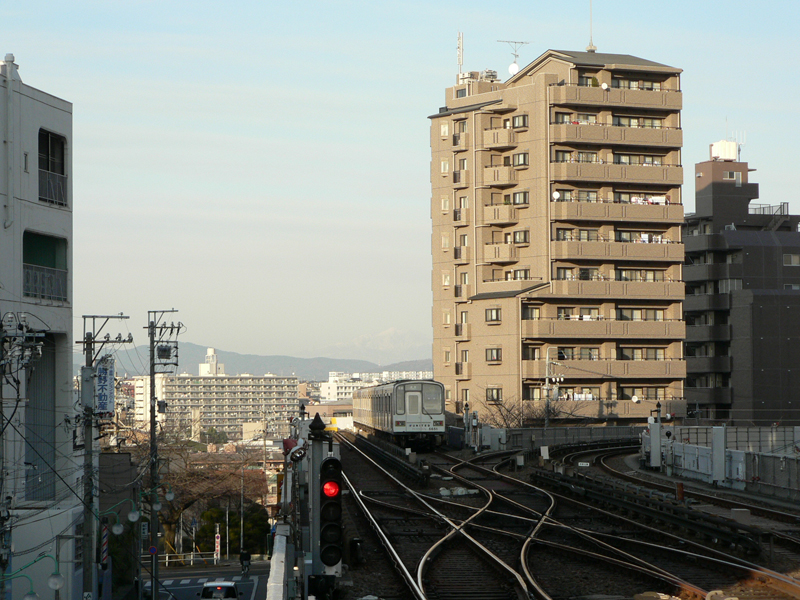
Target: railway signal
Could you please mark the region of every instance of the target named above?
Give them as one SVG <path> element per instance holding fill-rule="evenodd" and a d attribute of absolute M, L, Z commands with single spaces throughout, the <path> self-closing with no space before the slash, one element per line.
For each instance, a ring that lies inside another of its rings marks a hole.
<path fill-rule="evenodd" d="M 342 517 L 342 468 L 340 460 L 334 457 L 326 457 L 320 465 L 319 494 L 320 560 L 326 568 L 337 567 L 341 562 L 343 554 Z"/>

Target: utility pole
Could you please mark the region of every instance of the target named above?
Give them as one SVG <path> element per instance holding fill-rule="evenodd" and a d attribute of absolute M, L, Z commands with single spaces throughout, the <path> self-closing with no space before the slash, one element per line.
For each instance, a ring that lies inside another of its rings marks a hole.
<path fill-rule="evenodd" d="M 94 600 L 97 589 L 97 571 L 95 561 L 97 508 L 95 504 L 94 459 L 94 429 L 96 414 L 95 379 L 96 375 L 95 360 L 106 343 L 129 343 L 133 341 L 130 334 L 124 340 L 120 333 L 113 341 L 108 333 L 102 340 L 98 351 L 95 355 L 95 344 L 99 334 L 110 319 L 125 319 L 129 318 L 121 314 L 108 316 L 98 315 L 84 315 L 84 338 L 79 343 L 83 343 L 85 356 L 85 365 L 81 370 L 81 383 L 82 421 L 84 450 L 83 489 L 83 527 L 82 540 L 83 600 Z M 96 328 L 98 319 L 103 321 L 100 327 Z M 91 331 L 87 331 L 87 325 L 91 320 Z"/>
<path fill-rule="evenodd" d="M 151 591 L 153 598 L 157 598 L 159 565 L 158 558 L 158 538 L 160 527 L 158 511 L 154 507 L 159 506 L 158 489 L 160 484 L 159 477 L 159 466 L 157 442 L 157 412 L 166 412 L 166 400 L 157 402 L 156 393 L 156 372 L 160 368 L 159 373 L 168 373 L 170 366 L 178 366 L 178 351 L 177 336 L 185 327 L 180 323 L 167 325 L 163 320 L 166 314 L 179 312 L 174 309 L 155 311 L 148 311 L 148 328 L 150 363 L 150 472 L 151 496 L 150 540 L 151 564 Z"/>

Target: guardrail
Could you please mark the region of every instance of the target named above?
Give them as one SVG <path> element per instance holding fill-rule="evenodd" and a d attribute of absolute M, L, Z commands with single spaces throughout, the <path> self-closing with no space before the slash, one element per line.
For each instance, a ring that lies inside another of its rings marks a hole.
<path fill-rule="evenodd" d="M 215 559 L 215 552 L 191 552 L 187 553 L 166 553 L 157 555 L 157 559 L 160 565 L 167 567 L 184 566 L 192 566 L 196 563 L 211 564 L 218 564 L 222 559 Z M 143 564 L 148 564 L 153 559 L 150 554 L 145 553 L 141 555 L 140 559 Z"/>

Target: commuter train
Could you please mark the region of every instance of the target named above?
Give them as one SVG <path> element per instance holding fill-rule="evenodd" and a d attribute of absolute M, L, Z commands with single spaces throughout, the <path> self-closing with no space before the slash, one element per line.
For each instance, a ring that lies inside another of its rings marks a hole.
<path fill-rule="evenodd" d="M 401 446 L 416 449 L 428 449 L 441 445 L 445 434 L 445 407 L 444 387 L 441 383 L 431 380 L 402 380 L 377 386 L 358 389 L 353 393 L 353 421 L 357 427 L 391 441 Z"/>

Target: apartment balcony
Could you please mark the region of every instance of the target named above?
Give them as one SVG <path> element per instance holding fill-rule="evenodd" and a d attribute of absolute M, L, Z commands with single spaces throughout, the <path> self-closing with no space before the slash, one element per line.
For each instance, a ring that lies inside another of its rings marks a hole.
<path fill-rule="evenodd" d="M 675 90 L 656 90 L 609 88 L 604 90 L 600 87 L 586 87 L 574 84 L 554 85 L 549 87 L 550 103 L 564 105 L 570 104 L 588 106 L 616 106 L 650 108 L 654 108 L 662 110 L 676 111 L 682 109 L 682 92 Z"/>
<path fill-rule="evenodd" d="M 472 215 L 471 214 L 471 209 L 467 208 L 457 208 L 452 211 L 453 221 L 453 225 L 456 227 L 462 227 L 470 225 Z"/>
<path fill-rule="evenodd" d="M 600 260 L 604 259 L 617 260 L 630 260 L 682 262 L 684 258 L 683 244 L 677 243 L 649 243 L 589 241 L 556 241 L 551 243 L 552 259 L 574 260 L 585 259 Z"/>
<path fill-rule="evenodd" d="M 686 375 L 686 364 L 682 359 L 666 360 L 634 360 L 630 361 L 601 359 L 597 360 L 563 360 L 559 359 L 556 367 L 558 375 L 563 375 L 568 383 L 569 378 L 587 380 L 642 378 L 683 379 Z M 547 375 L 547 365 L 545 360 L 522 361 L 522 377 L 526 379 L 544 379 Z"/>
<path fill-rule="evenodd" d="M 686 333 L 686 342 L 692 342 L 727 341 L 731 341 L 731 329 L 730 325 L 699 325 L 697 326 L 687 326 Z"/>
<path fill-rule="evenodd" d="M 454 286 L 454 297 L 456 300 L 456 302 L 466 302 L 473 294 L 473 286 L 466 284 L 460 284 Z"/>
<path fill-rule="evenodd" d="M 495 264 L 506 264 L 513 263 L 518 261 L 518 249 L 514 244 L 498 243 L 496 244 L 486 244 L 485 246 L 483 260 L 488 263 Z"/>
<path fill-rule="evenodd" d="M 452 150 L 455 152 L 459 152 L 468 150 L 470 146 L 470 134 L 465 132 L 453 134 L 452 139 L 453 146 Z"/>
<path fill-rule="evenodd" d="M 67 291 L 67 286 L 68 272 L 64 270 L 28 264 L 23 264 L 23 296 L 43 300 L 64 302 L 68 300 Z"/>
<path fill-rule="evenodd" d="M 670 301 L 682 301 L 684 297 L 685 287 L 682 281 L 629 282 L 606 280 L 591 281 L 573 280 L 556 280 L 551 282 L 551 290 L 552 296 L 565 298 L 584 297 L 588 299 L 594 298 L 659 299 Z"/>
<path fill-rule="evenodd" d="M 471 325 L 467 323 L 457 323 L 455 326 L 455 339 L 458 341 L 467 341 L 471 339 Z"/>
<path fill-rule="evenodd" d="M 530 410 L 542 415 L 548 407 L 556 416 L 551 421 L 561 418 L 606 421 L 621 419 L 633 419 L 644 421 L 656 412 L 656 403 L 660 401 L 662 414 L 673 414 L 679 417 L 686 417 L 686 401 L 672 398 L 666 400 L 645 399 L 637 403 L 627 400 L 606 399 L 590 400 L 556 400 L 548 403 L 544 400 L 537 400 L 526 402 L 526 406 L 531 406 Z"/>
<path fill-rule="evenodd" d="M 517 184 L 517 172 L 513 167 L 507 166 L 489 166 L 484 168 L 484 185 L 495 187 L 509 187 Z"/>
<path fill-rule="evenodd" d="M 688 231 L 683 240 L 686 248 L 686 253 L 711 251 L 716 250 L 729 250 L 728 241 L 720 234 L 709 234 L 689 235 Z"/>
<path fill-rule="evenodd" d="M 697 405 L 706 405 L 710 404 L 717 405 L 730 405 L 732 402 L 732 388 L 715 388 L 693 387 L 684 387 L 684 392 L 688 408 L 693 408 Z"/>
<path fill-rule="evenodd" d="M 67 176 L 40 169 L 39 172 L 39 200 L 45 202 L 64 207 L 68 206 L 67 191 Z"/>
<path fill-rule="evenodd" d="M 551 202 L 551 218 L 556 221 L 561 220 L 567 221 L 576 220 L 608 221 L 612 222 L 629 221 L 676 224 L 683 223 L 684 215 L 683 206 L 678 204 L 660 205 L 647 205 L 615 203 L 605 200 L 596 202 L 567 201 Z"/>
<path fill-rule="evenodd" d="M 462 246 L 458 247 L 453 247 L 453 257 L 456 264 L 466 264 L 470 262 L 471 256 L 471 247 L 467 246 Z"/>
<path fill-rule="evenodd" d="M 551 162 L 551 179 L 555 181 L 571 182 L 594 181 L 602 182 L 617 181 L 633 184 L 651 184 L 677 186 L 683 184 L 683 170 L 681 166 L 675 165 L 624 165 L 601 162 Z"/>
<path fill-rule="evenodd" d="M 677 128 L 656 128 L 630 127 L 592 123 L 580 124 L 562 123 L 564 124 L 550 124 L 550 141 L 555 143 L 572 144 L 590 144 L 640 146 L 660 148 L 678 148 L 682 146 L 682 130 Z"/>
<path fill-rule="evenodd" d="M 498 150 L 510 149 L 516 147 L 516 137 L 514 129 L 504 128 L 496 128 L 494 129 L 488 129 L 484 130 L 483 139 L 484 147 L 489 149 Z"/>
<path fill-rule="evenodd" d="M 469 380 L 471 377 L 471 363 L 461 362 L 456 362 L 455 365 L 455 375 L 457 380 Z"/>
<path fill-rule="evenodd" d="M 712 264 L 685 265 L 683 268 L 684 278 L 685 282 L 696 282 L 735 278 L 742 278 L 742 264 L 737 264 L 718 263 Z"/>
<path fill-rule="evenodd" d="M 521 334 L 523 338 L 539 339 L 556 338 L 597 339 L 663 339 L 681 340 L 685 337 L 686 327 L 684 321 L 624 321 L 600 319 L 596 317 L 583 316 L 562 320 L 549 319 L 531 320 L 522 320 Z"/>
<path fill-rule="evenodd" d="M 726 311 L 731 309 L 730 294 L 714 294 L 692 295 L 687 294 L 684 300 L 683 307 L 684 312 L 718 311 Z"/>
<path fill-rule="evenodd" d="M 452 174 L 452 179 L 454 188 L 458 189 L 468 187 L 470 184 L 471 175 L 470 177 L 470 171 L 466 170 L 461 171 L 454 171 Z"/>
<path fill-rule="evenodd" d="M 732 362 L 730 356 L 693 357 L 686 356 L 687 373 L 730 373 Z"/>
<path fill-rule="evenodd" d="M 484 224 L 491 225 L 499 225 L 499 226 L 516 224 L 518 221 L 518 213 L 516 208 L 512 205 L 499 204 L 495 205 L 484 206 Z"/>

